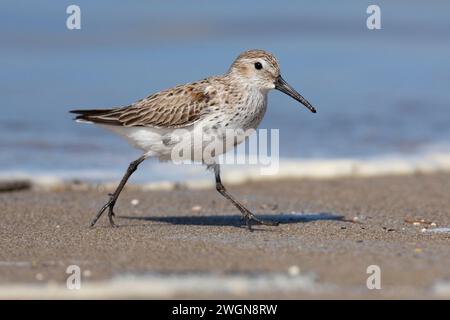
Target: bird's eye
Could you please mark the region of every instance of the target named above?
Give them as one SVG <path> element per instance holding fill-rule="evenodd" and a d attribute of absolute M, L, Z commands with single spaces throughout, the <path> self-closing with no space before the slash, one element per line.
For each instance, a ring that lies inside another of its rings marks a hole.
<path fill-rule="evenodd" d="M 256 62 L 254 65 L 257 70 L 259 70 L 263 68 L 262 64 L 260 62 Z"/>

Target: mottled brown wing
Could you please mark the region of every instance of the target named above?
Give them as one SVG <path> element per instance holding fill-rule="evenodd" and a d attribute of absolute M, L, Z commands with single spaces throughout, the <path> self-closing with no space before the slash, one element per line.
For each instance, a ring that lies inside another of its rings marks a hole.
<path fill-rule="evenodd" d="M 198 120 L 205 111 L 210 101 L 210 95 L 205 93 L 200 82 L 181 86 L 154 94 L 135 103 L 129 106 L 121 108 L 104 110 L 74 110 L 70 112 L 79 114 L 75 119 L 99 123 L 129 127 L 138 126 L 174 128 L 187 126 L 192 124 Z"/>

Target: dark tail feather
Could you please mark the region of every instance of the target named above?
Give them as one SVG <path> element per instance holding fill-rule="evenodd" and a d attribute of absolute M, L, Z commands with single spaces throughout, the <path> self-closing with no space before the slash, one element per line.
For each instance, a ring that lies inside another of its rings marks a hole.
<path fill-rule="evenodd" d="M 92 109 L 88 110 L 72 110 L 68 112 L 78 115 L 74 118 L 74 120 L 78 120 L 91 122 L 96 123 L 100 123 L 116 125 L 121 124 L 118 120 L 113 117 L 111 117 L 111 113 L 112 113 L 117 109 Z"/>

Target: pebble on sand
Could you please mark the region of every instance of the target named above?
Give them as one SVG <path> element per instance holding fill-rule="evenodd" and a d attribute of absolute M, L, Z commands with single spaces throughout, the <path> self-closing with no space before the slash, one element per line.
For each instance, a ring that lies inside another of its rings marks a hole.
<path fill-rule="evenodd" d="M 293 265 L 288 268 L 288 274 L 291 276 L 297 276 L 299 275 L 301 270 L 300 269 L 297 265 Z"/>

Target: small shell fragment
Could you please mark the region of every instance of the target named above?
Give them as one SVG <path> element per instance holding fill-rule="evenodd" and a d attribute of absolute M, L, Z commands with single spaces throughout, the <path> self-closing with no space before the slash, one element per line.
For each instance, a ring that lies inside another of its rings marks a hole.
<path fill-rule="evenodd" d="M 288 274 L 291 276 L 297 276 L 299 275 L 301 270 L 300 269 L 297 265 L 293 265 L 288 268 Z"/>

